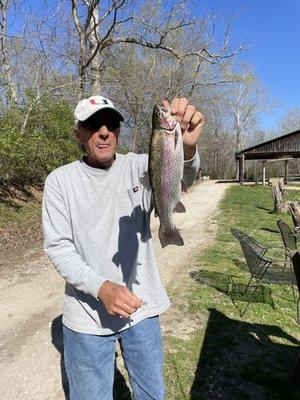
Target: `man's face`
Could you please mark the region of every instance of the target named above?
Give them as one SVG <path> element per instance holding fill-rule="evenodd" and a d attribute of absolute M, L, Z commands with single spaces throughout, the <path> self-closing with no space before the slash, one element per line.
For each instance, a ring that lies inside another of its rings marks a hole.
<path fill-rule="evenodd" d="M 118 136 L 120 131 L 120 121 L 117 115 L 113 111 L 107 110 L 100 110 L 85 121 L 79 123 L 78 127 L 75 131 L 76 139 L 84 146 L 87 157 L 87 164 L 93 167 L 110 167 L 114 161 L 114 157 L 118 140 Z"/>

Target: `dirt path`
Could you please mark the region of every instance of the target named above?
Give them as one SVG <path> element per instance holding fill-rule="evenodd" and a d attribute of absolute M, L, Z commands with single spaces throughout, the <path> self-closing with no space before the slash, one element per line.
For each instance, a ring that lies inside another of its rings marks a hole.
<path fill-rule="evenodd" d="M 65 396 L 62 386 L 61 363 L 61 355 L 62 347 L 60 331 L 61 326 L 62 298 L 64 283 L 43 253 L 41 249 L 37 249 L 14 265 L 8 265 L 0 284 L 1 295 L 0 312 L 0 374 L 1 400 L 9 400 L 21 398 L 24 400 L 64 400 Z M 175 220 L 185 241 L 185 246 L 181 247 L 170 246 L 162 251 L 157 239 L 157 219 L 153 223 L 152 228 L 157 259 L 163 281 L 170 291 L 179 287 L 188 274 L 193 268 L 193 260 L 198 253 L 210 244 L 213 238 L 213 234 L 216 230 L 215 216 L 217 205 L 229 184 L 218 184 L 212 181 L 207 181 L 195 186 L 181 198 L 187 209 L 187 214 L 177 214 Z M 176 334 L 181 334 L 181 329 L 177 322 L 178 312 L 175 305 L 162 318 L 163 331 L 175 331 L 172 326 L 176 321 Z M 186 325 L 182 329 L 182 334 L 189 334 Z"/>

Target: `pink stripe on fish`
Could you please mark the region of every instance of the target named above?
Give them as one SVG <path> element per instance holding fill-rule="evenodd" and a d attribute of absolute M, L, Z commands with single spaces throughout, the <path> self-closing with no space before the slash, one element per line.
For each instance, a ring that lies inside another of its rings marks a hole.
<path fill-rule="evenodd" d="M 170 191 L 172 179 L 172 167 L 174 167 L 175 157 L 174 134 L 169 134 L 163 133 L 163 161 L 162 172 L 161 183 L 163 198 L 163 207 L 166 208 L 168 207 L 168 201 L 170 198 Z"/>

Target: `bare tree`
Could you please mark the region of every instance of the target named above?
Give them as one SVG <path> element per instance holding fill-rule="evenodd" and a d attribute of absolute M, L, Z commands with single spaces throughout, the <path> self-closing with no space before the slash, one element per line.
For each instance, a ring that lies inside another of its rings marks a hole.
<path fill-rule="evenodd" d="M 9 102 L 17 103 L 18 101 L 17 91 L 13 80 L 11 63 L 10 61 L 8 41 L 7 16 L 8 10 L 10 6 L 11 6 L 13 2 L 9 0 L 0 0 L 0 34 L 1 52 L 2 64 L 3 68 L 6 87 L 7 97 Z"/>
<path fill-rule="evenodd" d="M 230 117 L 222 102 L 213 101 L 206 104 L 205 113 L 205 117 L 206 121 L 204 134 L 200 140 L 199 146 L 201 155 L 201 162 L 204 174 L 208 175 L 213 178 L 226 179 L 232 179 L 234 172 L 234 152 L 235 136 L 230 127 Z"/>
<path fill-rule="evenodd" d="M 233 83 L 228 86 L 230 90 L 227 95 L 224 102 L 232 116 L 232 129 L 235 134 L 235 151 L 237 152 L 242 149 L 245 145 L 251 141 L 251 136 L 256 132 L 257 124 L 257 118 L 260 113 L 268 111 L 270 109 L 270 105 L 267 100 L 266 92 L 255 75 L 250 71 L 248 66 L 243 65 L 241 72 L 237 76 L 237 82 Z M 236 178 L 238 178 L 238 166 L 236 163 Z"/>
<path fill-rule="evenodd" d="M 79 52 L 78 67 L 80 82 L 80 96 L 83 96 L 87 84 L 91 81 L 91 93 L 99 93 L 101 77 L 101 59 L 104 53 L 111 52 L 113 47 L 126 43 L 154 50 L 162 50 L 170 55 L 173 62 L 177 60 L 181 61 L 185 59 L 197 60 L 198 68 L 200 63 L 204 61 L 213 65 L 232 57 L 238 50 L 231 51 L 228 42 L 228 29 L 224 34 L 224 41 L 217 51 L 212 51 L 215 46 L 214 35 L 207 32 L 209 18 L 201 20 L 189 17 L 184 8 L 184 2 L 178 0 L 166 13 L 166 4 L 157 3 L 154 11 L 152 1 L 142 2 L 135 0 L 109 0 L 107 9 L 100 9 L 100 0 L 71 0 L 73 20 L 79 37 Z M 198 84 L 195 78 L 194 87 Z"/>
<path fill-rule="evenodd" d="M 265 111 L 268 109 L 265 92 L 259 84 L 256 76 L 252 74 L 250 75 L 243 71 L 240 78 L 240 82 L 231 85 L 231 92 L 226 102 L 232 113 L 233 119 L 233 126 L 236 136 L 236 151 L 240 150 L 247 140 L 247 135 L 254 133 L 258 113 Z"/>
<path fill-rule="evenodd" d="M 300 108 L 296 108 L 289 110 L 282 118 L 279 123 L 279 129 L 281 134 L 285 134 L 298 130 L 300 130 Z"/>

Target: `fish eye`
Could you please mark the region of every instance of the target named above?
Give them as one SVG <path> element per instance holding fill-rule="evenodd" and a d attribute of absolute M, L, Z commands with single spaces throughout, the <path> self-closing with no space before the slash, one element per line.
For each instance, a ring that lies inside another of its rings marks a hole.
<path fill-rule="evenodd" d="M 159 110 L 158 112 L 158 116 L 161 117 L 163 116 L 163 114 L 162 110 Z"/>

